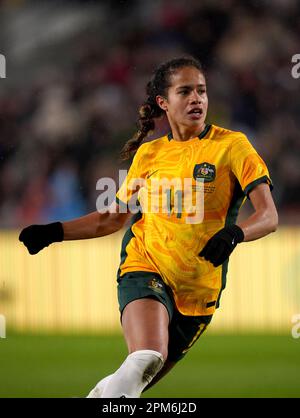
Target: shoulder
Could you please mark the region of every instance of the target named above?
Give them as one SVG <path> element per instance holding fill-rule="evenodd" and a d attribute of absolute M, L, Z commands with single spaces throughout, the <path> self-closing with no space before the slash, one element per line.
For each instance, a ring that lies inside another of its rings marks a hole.
<path fill-rule="evenodd" d="M 156 152 L 167 144 L 168 140 L 166 136 L 163 136 L 146 142 L 142 143 L 138 149 L 138 151 L 141 156 L 144 155 L 154 152 Z"/>
<path fill-rule="evenodd" d="M 211 134 L 210 132 L 211 139 L 220 140 L 228 140 L 229 142 L 233 142 L 241 140 L 248 141 L 247 137 L 244 133 L 240 131 L 236 131 L 232 130 L 222 127 L 216 125 L 212 125 Z"/>
<path fill-rule="evenodd" d="M 230 152 L 239 152 L 246 151 L 247 153 L 256 151 L 251 142 L 246 135 L 246 134 L 240 131 L 235 131 L 214 125 L 212 125 L 212 131 L 210 135 L 210 139 L 219 143 L 222 148 L 226 148 Z"/>
<path fill-rule="evenodd" d="M 166 136 L 158 138 L 148 141 L 141 144 L 133 156 L 131 160 L 131 166 L 138 170 L 144 169 L 150 165 L 151 161 L 157 157 L 159 151 L 165 149 L 164 146 L 168 140 Z"/>

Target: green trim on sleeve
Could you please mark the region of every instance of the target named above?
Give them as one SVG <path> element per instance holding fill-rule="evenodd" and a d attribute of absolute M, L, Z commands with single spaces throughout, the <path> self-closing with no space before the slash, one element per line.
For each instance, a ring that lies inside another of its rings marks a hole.
<path fill-rule="evenodd" d="M 116 195 L 115 199 L 117 203 L 120 207 L 127 208 L 128 206 L 125 202 L 121 201 Z"/>
<path fill-rule="evenodd" d="M 245 198 L 244 194 L 238 181 L 236 180 L 232 198 L 228 209 L 225 221 L 225 227 L 235 224 L 238 216 L 239 210 Z M 220 307 L 220 301 L 222 293 L 226 286 L 228 267 L 229 259 L 226 259 L 222 266 L 221 287 L 220 292 L 217 299 L 216 308 Z"/>
<path fill-rule="evenodd" d="M 271 179 L 266 175 L 264 176 L 259 178 L 255 180 L 246 186 L 246 187 L 243 191 L 245 195 L 249 198 L 249 196 L 248 196 L 251 190 L 253 190 L 258 184 L 265 183 L 269 184 L 271 192 L 273 189 L 273 185 Z"/>

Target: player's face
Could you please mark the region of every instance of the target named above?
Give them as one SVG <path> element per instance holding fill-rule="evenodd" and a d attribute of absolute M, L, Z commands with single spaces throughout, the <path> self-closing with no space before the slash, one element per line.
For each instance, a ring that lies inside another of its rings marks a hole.
<path fill-rule="evenodd" d="M 173 125 L 182 126 L 190 129 L 201 130 L 203 129 L 208 107 L 208 99 L 206 89 L 206 84 L 204 76 L 199 70 L 194 67 L 184 67 L 175 72 L 170 78 L 171 85 L 168 90 L 167 98 L 158 99 L 158 104 L 165 110 L 171 126 Z"/>

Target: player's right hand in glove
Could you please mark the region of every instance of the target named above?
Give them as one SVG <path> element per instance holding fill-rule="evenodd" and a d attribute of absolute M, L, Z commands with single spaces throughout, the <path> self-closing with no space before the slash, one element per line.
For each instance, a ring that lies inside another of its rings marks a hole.
<path fill-rule="evenodd" d="M 44 225 L 32 225 L 27 227 L 22 230 L 19 236 L 19 240 L 26 246 L 28 250 L 31 255 L 36 254 L 43 248 L 48 246 L 54 242 L 59 242 L 63 241 L 64 235 L 63 227 L 61 222 L 57 222 Z"/>

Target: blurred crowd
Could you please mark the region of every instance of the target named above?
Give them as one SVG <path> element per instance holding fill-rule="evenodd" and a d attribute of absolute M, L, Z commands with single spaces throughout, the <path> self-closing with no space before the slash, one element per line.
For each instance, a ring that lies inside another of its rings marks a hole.
<path fill-rule="evenodd" d="M 98 178 L 111 177 L 118 181 L 118 170 L 129 165 L 118 161 L 119 152 L 125 143 L 134 133 L 138 109 L 145 98 L 145 86 L 154 68 L 161 62 L 177 56 L 191 54 L 203 62 L 208 84 L 209 106 L 208 122 L 244 132 L 267 163 L 274 185 L 274 195 L 282 223 L 299 222 L 300 196 L 300 141 L 299 137 L 300 79 L 294 79 L 291 74 L 291 57 L 300 51 L 300 2 L 291 0 L 272 0 L 272 8 L 269 1 L 243 1 L 229 0 L 217 1 L 138 0 L 134 1 L 107 1 L 102 3 L 101 14 L 102 24 L 91 26 L 87 25 L 63 44 L 59 63 L 53 64 L 53 52 L 49 56 L 49 64 L 45 58 L 46 45 L 43 49 L 43 66 L 36 77 L 20 80 L 2 91 L 0 82 L 0 228 L 25 226 L 31 223 L 39 223 L 70 219 L 96 210 L 96 199 L 100 192 L 96 187 Z M 151 138 L 167 133 L 168 129 L 166 120 L 160 120 Z M 96 6 L 92 1 L 68 2 L 83 9 Z M 31 7 L 31 2 L 21 2 L 16 8 Z"/>

